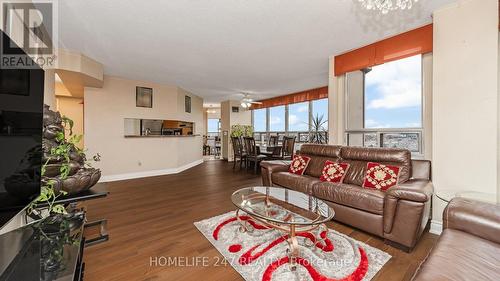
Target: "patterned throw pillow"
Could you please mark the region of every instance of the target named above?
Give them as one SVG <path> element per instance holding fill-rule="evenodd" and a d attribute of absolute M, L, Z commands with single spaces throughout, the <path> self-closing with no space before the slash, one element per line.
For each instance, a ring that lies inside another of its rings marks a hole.
<path fill-rule="evenodd" d="M 303 175 L 308 165 L 311 158 L 306 156 L 296 155 L 293 158 L 292 162 L 290 164 L 289 168 L 289 172 L 292 173 L 299 175 Z"/>
<path fill-rule="evenodd" d="M 350 165 L 347 163 L 338 163 L 327 160 L 322 171 L 322 174 L 320 178 L 321 181 L 325 181 L 337 183 L 342 183 L 346 174 L 347 171 Z"/>
<path fill-rule="evenodd" d="M 390 188 L 398 184 L 399 174 L 401 168 L 397 166 L 385 165 L 378 163 L 368 162 L 367 166 L 365 179 L 363 185 L 364 188 L 370 188 L 385 191 Z"/>

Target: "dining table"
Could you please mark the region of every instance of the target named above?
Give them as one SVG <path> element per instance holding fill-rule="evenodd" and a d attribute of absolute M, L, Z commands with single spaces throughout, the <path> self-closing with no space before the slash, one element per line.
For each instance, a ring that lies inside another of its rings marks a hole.
<path fill-rule="evenodd" d="M 266 156 L 270 157 L 272 156 L 281 155 L 281 151 L 282 147 L 281 145 L 277 145 L 261 144 L 257 144 L 258 152 L 258 154 L 266 155 Z"/>

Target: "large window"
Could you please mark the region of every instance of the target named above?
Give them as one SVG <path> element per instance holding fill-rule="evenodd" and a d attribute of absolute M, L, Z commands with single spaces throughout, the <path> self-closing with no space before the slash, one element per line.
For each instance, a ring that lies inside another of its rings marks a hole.
<path fill-rule="evenodd" d="M 312 102 L 312 113 L 313 123 L 317 123 L 320 124 L 322 129 L 324 130 L 328 130 L 328 99 L 319 99 L 321 100 L 316 100 Z M 318 119 L 315 122 L 314 119 Z"/>
<path fill-rule="evenodd" d="M 356 146 L 405 148 L 419 155 L 423 154 L 422 140 L 423 128 L 422 114 L 423 110 L 422 101 L 422 56 L 419 55 L 387 63 L 362 71 L 357 71 L 346 74 L 346 99 L 347 103 L 346 112 L 346 124 L 347 144 Z"/>
<path fill-rule="evenodd" d="M 365 96 L 364 94 L 365 109 L 364 120 L 365 128 L 422 128 L 422 72 L 421 55 L 414 56 L 373 67 L 370 71 L 365 71 Z"/>
<path fill-rule="evenodd" d="M 288 122 L 289 126 L 288 131 L 292 131 L 296 132 L 307 131 L 309 130 L 309 102 L 304 102 L 302 103 L 291 104 L 288 106 L 289 108 Z"/>
<path fill-rule="evenodd" d="M 219 137 L 220 131 L 220 119 L 213 118 L 209 118 L 207 121 L 207 136 L 212 137 Z"/>
<path fill-rule="evenodd" d="M 220 124 L 220 120 L 218 119 L 208 119 L 208 124 L 207 131 L 210 133 L 217 133 L 219 132 Z"/>
<path fill-rule="evenodd" d="M 328 140 L 327 136 L 328 124 L 328 99 L 322 99 L 320 100 L 310 101 L 279 106 L 262 109 L 253 110 L 253 123 L 255 134 L 255 140 L 264 142 L 268 140 L 268 136 L 273 135 L 277 135 L 281 141 L 283 135 L 296 136 L 296 143 L 305 143 L 311 141 L 312 137 L 316 142 L 319 138 L 325 144 Z M 314 119 L 313 112 L 318 114 L 321 119 L 321 126 L 319 130 L 322 137 L 318 137 L 318 131 L 314 130 Z"/>
<path fill-rule="evenodd" d="M 253 111 L 253 127 L 255 132 L 266 132 L 266 109 L 258 109 Z"/>
<path fill-rule="evenodd" d="M 269 117 L 269 127 L 271 132 L 284 132 L 285 130 L 285 106 L 279 106 L 275 107 L 271 107 L 269 110 L 270 114 Z"/>

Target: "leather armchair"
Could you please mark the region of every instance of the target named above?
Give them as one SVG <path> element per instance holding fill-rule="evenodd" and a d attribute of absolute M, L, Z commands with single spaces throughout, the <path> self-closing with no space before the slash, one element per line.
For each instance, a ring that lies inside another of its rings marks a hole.
<path fill-rule="evenodd" d="M 443 213 L 443 231 L 436 245 L 414 275 L 413 280 L 417 281 L 438 280 L 449 281 L 464 280 L 500 280 L 500 271 L 498 265 L 500 258 L 500 205 L 491 204 L 463 198 L 454 198 L 448 205 Z"/>
<path fill-rule="evenodd" d="M 469 199 L 457 198 L 449 202 L 443 213 L 443 228 L 457 230 L 500 244 L 500 206 L 491 204 L 483 203 Z"/>

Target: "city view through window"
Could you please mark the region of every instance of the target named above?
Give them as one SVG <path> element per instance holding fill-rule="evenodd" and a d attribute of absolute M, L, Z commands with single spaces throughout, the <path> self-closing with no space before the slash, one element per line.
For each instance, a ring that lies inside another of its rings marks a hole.
<path fill-rule="evenodd" d="M 407 58 L 391 62 L 376 66 L 365 72 L 364 107 L 364 127 L 367 131 L 363 135 L 363 145 L 367 147 L 384 147 L 405 148 L 415 153 L 422 153 L 422 59 L 421 54 Z"/>
<path fill-rule="evenodd" d="M 327 140 L 328 120 L 328 99 L 317 100 L 297 103 L 281 106 L 253 110 L 253 120 L 254 134 L 257 141 L 266 141 L 269 135 L 277 135 L 281 138 L 286 135 L 291 136 L 296 136 L 296 143 L 305 143 L 310 141 L 312 131 L 315 131 L 314 124 L 319 122 L 314 122 L 315 118 L 319 120 L 320 127 L 317 131 L 321 131 L 324 136 L 325 144 Z"/>

